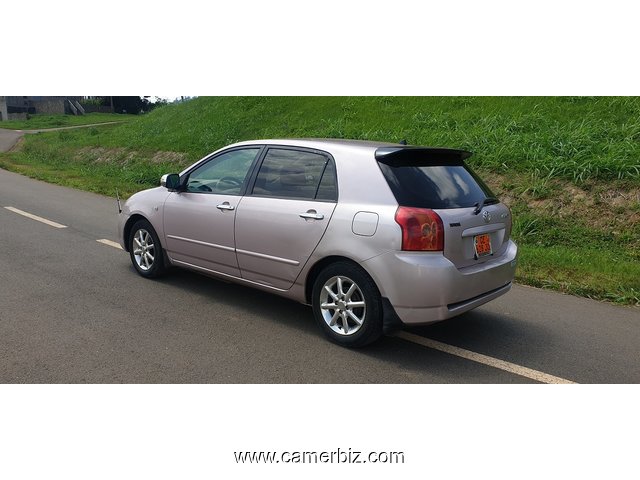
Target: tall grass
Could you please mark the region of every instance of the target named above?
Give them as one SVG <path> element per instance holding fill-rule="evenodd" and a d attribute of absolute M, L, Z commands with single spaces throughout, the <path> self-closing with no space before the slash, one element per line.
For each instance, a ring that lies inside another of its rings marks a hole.
<path fill-rule="evenodd" d="M 158 149 L 186 152 L 192 159 L 232 142 L 254 138 L 307 137 L 354 138 L 397 142 L 405 138 L 412 144 L 465 148 L 475 153 L 471 160 L 474 165 L 497 172 L 518 171 L 539 171 L 541 175 L 583 182 L 589 179 L 640 179 L 640 98 L 526 97 L 522 98 L 456 97 L 238 97 L 208 98 L 204 97 L 179 105 L 169 105 L 131 123 L 113 130 L 112 142 L 134 148 Z"/>

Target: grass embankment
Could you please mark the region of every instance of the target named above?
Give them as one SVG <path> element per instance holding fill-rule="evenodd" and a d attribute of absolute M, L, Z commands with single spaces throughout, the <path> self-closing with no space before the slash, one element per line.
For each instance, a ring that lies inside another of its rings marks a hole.
<path fill-rule="evenodd" d="M 114 114 L 98 113 L 89 113 L 81 116 L 65 115 L 43 115 L 37 114 L 31 115 L 28 120 L 15 120 L 0 122 L 0 128 L 18 130 L 31 130 L 63 127 L 95 124 L 109 122 L 129 120 L 133 115 Z"/>
<path fill-rule="evenodd" d="M 412 144 L 466 148 L 476 153 L 469 162 L 512 209 L 515 220 L 514 235 L 521 248 L 518 282 L 624 304 L 640 304 L 640 98 L 516 98 L 308 97 L 294 98 L 199 98 L 184 104 L 165 106 L 145 116 L 132 119 L 127 124 L 48 133 L 27 137 L 20 150 L 0 156 L 0 166 L 52 182 L 112 195 L 116 187 L 126 195 L 158 183 L 160 174 L 179 170 L 209 152 L 238 140 L 279 137 L 331 137 L 397 141 L 405 138 Z"/>

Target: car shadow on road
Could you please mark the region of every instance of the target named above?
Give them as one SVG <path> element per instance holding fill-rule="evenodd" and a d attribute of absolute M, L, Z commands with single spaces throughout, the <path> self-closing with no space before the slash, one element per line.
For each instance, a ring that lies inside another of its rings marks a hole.
<path fill-rule="evenodd" d="M 318 342 L 328 342 L 316 324 L 310 307 L 282 297 L 241 285 L 229 283 L 193 272 L 179 269 L 172 269 L 168 274 L 155 281 L 198 296 L 223 310 L 228 307 L 257 321 L 279 325 L 316 338 Z M 407 329 L 412 333 L 489 355 L 509 357 L 512 352 L 526 347 L 528 341 L 522 334 L 522 325 L 516 325 L 512 317 L 484 310 L 481 308 L 455 318 L 429 326 Z M 460 382 L 469 381 L 473 367 L 461 366 L 461 362 L 468 362 L 434 350 L 388 335 L 376 343 L 360 349 L 348 351 L 347 355 L 367 356 L 401 368 L 407 374 L 398 378 L 397 382 L 424 381 L 420 375 L 428 370 L 431 380 L 446 382 L 458 377 Z M 346 349 L 331 344 L 326 350 L 328 355 L 345 354 Z M 353 378 L 354 383 L 377 381 L 375 379 Z M 493 381 L 486 378 L 471 376 L 476 382 Z M 543 332 L 535 332 L 538 341 Z M 514 377 L 508 381 L 522 381 Z"/>
<path fill-rule="evenodd" d="M 215 305 L 227 306 L 244 312 L 248 315 L 261 317 L 308 333 L 315 332 L 316 327 L 310 307 L 282 297 L 246 286 L 227 282 L 191 271 L 176 268 L 171 270 L 164 276 L 154 281 L 200 296 Z M 321 336 L 321 332 L 317 331 L 318 335 Z"/>

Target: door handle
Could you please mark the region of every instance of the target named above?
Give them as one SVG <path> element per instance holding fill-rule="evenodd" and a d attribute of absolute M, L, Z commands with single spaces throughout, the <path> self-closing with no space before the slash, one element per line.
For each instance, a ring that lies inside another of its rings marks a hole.
<path fill-rule="evenodd" d="M 217 205 L 216 208 L 222 211 L 224 210 L 228 210 L 230 211 L 235 209 L 235 207 L 230 205 L 229 202 L 224 202 L 224 203 Z"/>
<path fill-rule="evenodd" d="M 319 214 L 314 210 L 310 210 L 304 213 L 300 213 L 299 215 L 301 218 L 308 219 L 322 220 L 325 216 L 323 214 Z"/>

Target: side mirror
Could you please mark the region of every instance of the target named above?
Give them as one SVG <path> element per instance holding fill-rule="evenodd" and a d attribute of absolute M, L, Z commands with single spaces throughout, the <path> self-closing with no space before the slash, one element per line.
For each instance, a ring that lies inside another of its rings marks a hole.
<path fill-rule="evenodd" d="M 175 191 L 179 189 L 180 185 L 180 176 L 177 174 L 166 174 L 161 177 L 160 185 L 166 188 L 171 191 Z"/>

